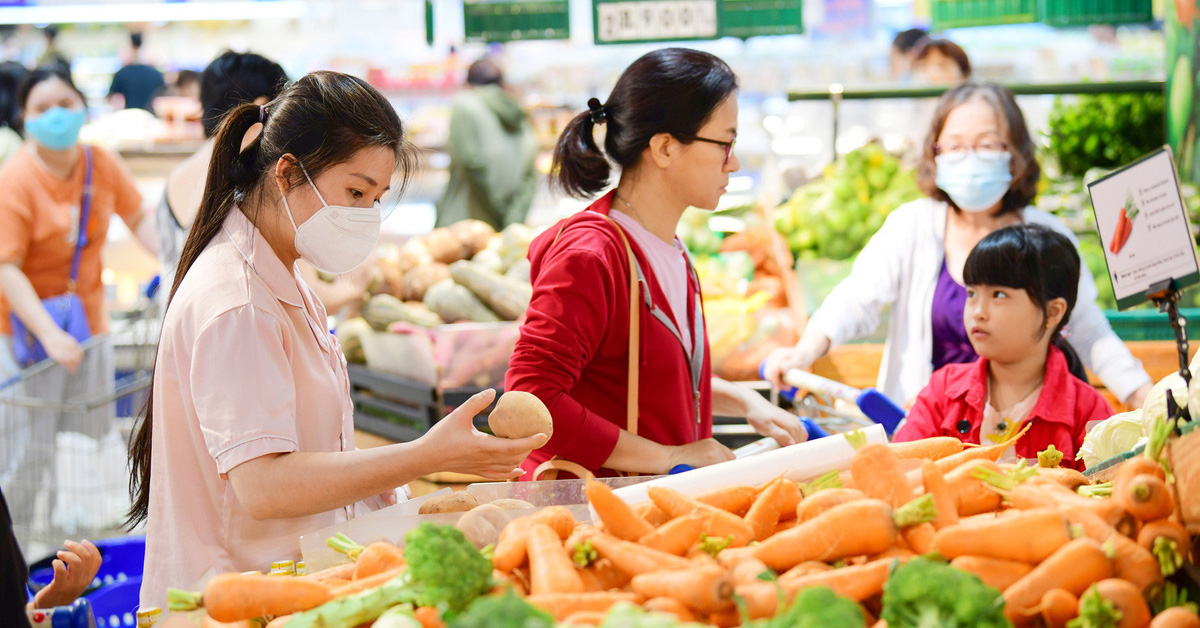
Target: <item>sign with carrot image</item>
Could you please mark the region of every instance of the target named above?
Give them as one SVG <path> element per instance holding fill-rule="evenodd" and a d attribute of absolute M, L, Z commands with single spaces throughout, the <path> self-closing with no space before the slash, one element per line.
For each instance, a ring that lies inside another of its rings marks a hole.
<path fill-rule="evenodd" d="M 1131 163 L 1088 185 L 1096 223 L 1104 245 L 1106 262 L 1119 308 L 1125 309 L 1146 301 L 1146 292 L 1154 285 L 1166 280 L 1174 280 L 1176 290 L 1200 282 L 1200 265 L 1171 150 L 1165 147 Z"/>

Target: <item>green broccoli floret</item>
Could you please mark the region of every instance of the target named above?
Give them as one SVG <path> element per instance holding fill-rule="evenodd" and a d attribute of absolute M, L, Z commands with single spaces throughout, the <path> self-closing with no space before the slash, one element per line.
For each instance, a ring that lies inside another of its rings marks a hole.
<path fill-rule="evenodd" d="M 863 626 L 866 620 L 858 604 L 835 593 L 829 587 L 814 587 L 802 591 L 796 595 L 791 604 L 781 613 L 770 619 L 762 620 L 748 624 L 751 628 L 814 628 Z"/>
<path fill-rule="evenodd" d="M 884 589 L 882 616 L 889 628 L 988 628 L 1011 627 L 1011 623 L 1003 614 L 1004 600 L 1000 592 L 983 584 L 979 578 L 943 563 L 917 557 L 896 569 L 890 577 Z"/>
<path fill-rule="evenodd" d="M 503 595 L 480 597 L 469 605 L 466 611 L 449 622 L 449 628 L 554 628 L 555 624 L 554 619 L 551 615 L 527 602 L 510 590 Z"/>
<path fill-rule="evenodd" d="M 403 575 L 412 593 L 412 602 L 420 606 L 437 607 L 443 611 L 460 612 L 473 600 L 489 591 L 492 586 L 492 565 L 457 528 L 425 522 L 405 534 L 405 558 L 408 566 Z"/>

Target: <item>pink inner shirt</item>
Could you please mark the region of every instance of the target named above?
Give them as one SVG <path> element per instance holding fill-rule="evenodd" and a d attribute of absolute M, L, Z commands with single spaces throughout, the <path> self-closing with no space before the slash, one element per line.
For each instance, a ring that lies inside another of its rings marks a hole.
<path fill-rule="evenodd" d="M 668 301 L 666 309 L 671 313 L 681 336 L 685 351 L 690 355 L 692 348 L 691 322 L 688 314 L 689 310 L 687 301 L 688 289 L 688 275 L 685 246 L 677 237 L 670 245 L 646 229 L 632 217 L 614 208 L 609 213 L 611 218 L 621 226 L 641 250 L 651 265 L 651 269 Z"/>
<path fill-rule="evenodd" d="M 202 579 L 220 572 L 267 571 L 272 561 L 300 559 L 299 537 L 367 511 L 362 503 L 323 513 L 294 518 L 258 521 L 249 516 L 226 478 L 230 469 L 264 455 L 292 452 L 340 452 L 354 449 L 353 410 L 345 361 L 335 338 L 327 330 L 325 309 L 300 278 L 283 265 L 254 225 L 236 208 L 187 274 L 165 317 L 158 351 L 153 396 L 153 434 L 147 546 L 141 605 L 165 608 L 167 587 L 195 588 Z"/>

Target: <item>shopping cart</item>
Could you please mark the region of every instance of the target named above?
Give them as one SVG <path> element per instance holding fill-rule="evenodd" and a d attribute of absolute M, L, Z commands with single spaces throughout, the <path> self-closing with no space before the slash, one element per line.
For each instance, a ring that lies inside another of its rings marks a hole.
<path fill-rule="evenodd" d="M 83 360 L 74 374 L 52 360 L 42 361 L 0 381 L 0 483 L 12 516 L 14 531 L 25 557 L 38 557 L 55 551 L 65 539 L 94 539 L 123 535 L 122 524 L 129 505 L 127 447 L 133 414 L 141 411 L 146 397 L 159 327 L 154 299 L 143 298 L 136 310 L 115 321 L 112 330 L 81 343 Z"/>

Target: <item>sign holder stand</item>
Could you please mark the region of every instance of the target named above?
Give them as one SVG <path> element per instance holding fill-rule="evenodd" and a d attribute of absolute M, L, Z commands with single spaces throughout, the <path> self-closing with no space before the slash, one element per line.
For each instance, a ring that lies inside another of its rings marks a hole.
<path fill-rule="evenodd" d="M 1151 285 L 1145 296 L 1156 305 L 1160 311 L 1168 314 L 1170 324 L 1174 331 L 1180 367 L 1179 373 L 1185 383 L 1185 387 L 1190 385 L 1191 376 L 1188 355 L 1188 340 L 1186 334 L 1186 318 L 1180 314 L 1178 306 L 1180 295 L 1174 279 L 1169 279 Z M 1167 390 L 1167 404 L 1168 416 L 1170 420 L 1181 419 L 1185 421 L 1190 420 L 1187 394 L 1181 404 L 1176 401 L 1172 392 Z M 1181 423 L 1176 423 L 1177 432 Z"/>

